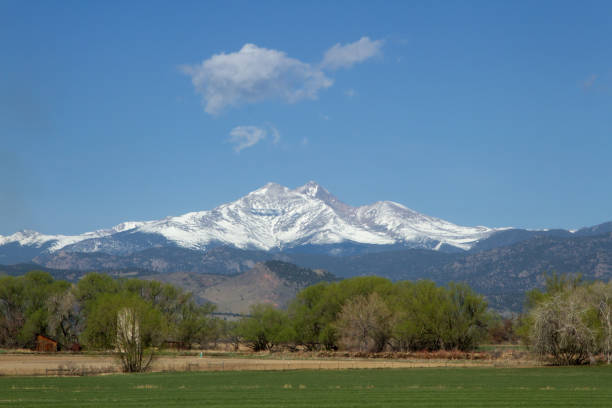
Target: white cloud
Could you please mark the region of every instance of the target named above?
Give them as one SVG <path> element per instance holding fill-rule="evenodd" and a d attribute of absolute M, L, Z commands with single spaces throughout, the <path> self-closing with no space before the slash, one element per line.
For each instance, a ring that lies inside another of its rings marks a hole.
<path fill-rule="evenodd" d="M 278 144 L 281 138 L 280 133 L 273 125 L 269 124 L 268 124 L 272 137 L 273 144 Z"/>
<path fill-rule="evenodd" d="M 182 71 L 191 76 L 193 85 L 202 96 L 206 112 L 212 114 L 219 114 L 224 108 L 271 99 L 281 99 L 291 103 L 304 99 L 316 99 L 319 91 L 331 86 L 333 81 L 324 74 L 321 69 L 287 56 L 284 52 L 260 47 L 253 44 L 245 44 L 240 51 L 228 54 L 224 53 L 214 55 L 198 65 L 182 67 Z"/>
<path fill-rule="evenodd" d="M 373 41 L 368 37 L 363 37 L 359 40 L 350 44 L 342 45 L 338 43 L 326 51 L 321 66 L 324 69 L 333 70 L 341 68 L 348 68 L 356 64 L 364 61 L 380 54 L 383 43 L 382 39 Z"/>
<path fill-rule="evenodd" d="M 349 98 L 352 98 L 357 95 L 357 93 L 354 89 L 350 88 L 352 89 L 348 89 L 345 91 L 345 95 Z"/>
<path fill-rule="evenodd" d="M 321 63 L 313 65 L 287 56 L 285 52 L 265 48 L 252 44 L 246 44 L 237 52 L 216 54 L 196 65 L 187 65 L 180 67 L 181 71 L 190 76 L 196 91 L 202 96 L 205 112 L 215 115 L 220 113 L 226 108 L 273 99 L 279 99 L 291 103 L 306 99 L 316 99 L 320 91 L 333 85 L 333 80 L 323 71 L 332 71 L 341 68 L 347 68 L 380 54 L 383 44 L 383 40 L 372 40 L 368 37 L 363 37 L 359 41 L 344 45 L 337 44 L 327 50 Z"/>
<path fill-rule="evenodd" d="M 272 139 L 272 144 L 278 144 L 281 137 L 280 133 L 273 124 L 267 123 L 266 127 L 254 126 L 238 126 L 233 128 L 230 132 L 229 141 L 235 145 L 234 150 L 239 153 L 242 150 L 253 146 L 266 138 L 270 135 Z"/>
<path fill-rule="evenodd" d="M 266 130 L 262 128 L 255 126 L 237 126 L 230 131 L 230 136 L 229 141 L 235 144 L 234 151 L 239 152 L 242 150 L 253 146 L 262 140 L 266 138 L 267 134 Z"/>

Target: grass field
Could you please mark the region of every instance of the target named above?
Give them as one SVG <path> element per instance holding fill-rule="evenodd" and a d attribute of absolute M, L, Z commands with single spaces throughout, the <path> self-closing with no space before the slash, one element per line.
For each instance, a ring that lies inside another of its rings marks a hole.
<path fill-rule="evenodd" d="M 89 377 L 0 377 L 0 406 L 21 407 L 114 407 L 133 406 L 160 407 L 183 406 L 230 407 L 357 407 L 437 407 L 441 406 L 464 407 L 527 407 L 597 407 L 612 406 L 612 367 L 543 367 L 539 368 L 439 368 L 368 370 L 245 372 L 193 372 L 95 376 Z"/>

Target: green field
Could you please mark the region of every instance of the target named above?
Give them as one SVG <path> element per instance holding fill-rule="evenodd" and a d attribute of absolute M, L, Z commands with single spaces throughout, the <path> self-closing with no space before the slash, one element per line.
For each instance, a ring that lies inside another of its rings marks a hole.
<path fill-rule="evenodd" d="M 500 368 L 429 368 L 402 370 L 289 371 L 247 372 L 206 372 L 164 373 L 62 378 L 0 377 L 0 406 L 21 407 L 112 407 L 135 406 L 158 407 L 180 406 L 233 407 L 357 407 L 437 407 L 442 406 L 465 407 L 518 406 L 549 407 L 553 406 L 592 407 L 612 406 L 612 367 L 549 367 L 512 369 Z"/>

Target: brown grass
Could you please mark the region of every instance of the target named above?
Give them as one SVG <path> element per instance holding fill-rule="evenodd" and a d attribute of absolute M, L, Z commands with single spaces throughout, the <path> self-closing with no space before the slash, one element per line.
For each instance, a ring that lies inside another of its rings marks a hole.
<path fill-rule="evenodd" d="M 278 371 L 289 370 L 327 370 L 350 369 L 388 369 L 432 367 L 525 367 L 538 365 L 538 363 L 523 356 L 518 358 L 509 353 L 494 359 L 484 353 L 460 353 L 456 352 L 420 353 L 380 353 L 375 355 L 356 353 L 321 353 L 288 353 L 253 355 L 249 358 L 237 358 L 233 355 L 226 357 L 217 354 L 213 357 L 201 357 L 195 353 L 191 355 L 161 356 L 157 357 L 152 366 L 152 371 L 219 371 L 272 370 Z M 0 357 L 0 375 L 45 375 L 49 376 L 88 375 L 121 372 L 118 362 L 113 356 L 102 355 L 64 354 L 2 353 Z"/>

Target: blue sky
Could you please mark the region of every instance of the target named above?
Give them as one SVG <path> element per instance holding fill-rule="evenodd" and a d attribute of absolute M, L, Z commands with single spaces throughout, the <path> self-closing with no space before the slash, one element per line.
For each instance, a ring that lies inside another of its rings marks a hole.
<path fill-rule="evenodd" d="M 210 208 L 237 198 L 271 181 L 294 188 L 314 179 L 344 201 L 355 206 L 390 199 L 421 212 L 464 225 L 574 228 L 612 220 L 612 31 L 610 2 L 322 2 L 36 2 L 2 1 L 0 13 L 0 235 L 27 228 L 47 233 L 77 233 L 110 226 L 126 220 L 145 220 Z"/>

